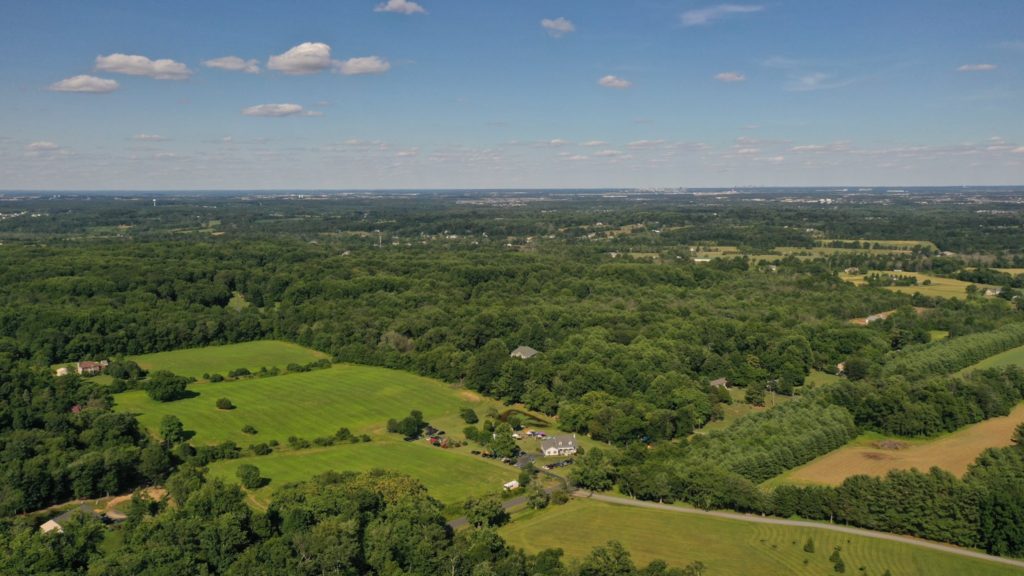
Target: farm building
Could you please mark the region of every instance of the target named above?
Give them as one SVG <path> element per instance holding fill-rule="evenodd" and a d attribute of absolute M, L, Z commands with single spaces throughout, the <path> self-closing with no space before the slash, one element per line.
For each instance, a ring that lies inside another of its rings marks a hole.
<path fill-rule="evenodd" d="M 56 369 L 55 374 L 57 377 L 66 376 L 69 374 L 69 369 L 63 366 Z"/>
<path fill-rule="evenodd" d="M 504 490 L 509 491 L 514 490 L 520 487 L 518 480 L 513 480 L 508 482 L 503 485 Z"/>
<path fill-rule="evenodd" d="M 534 356 L 540 352 L 528 346 L 520 346 L 511 352 L 510 356 L 514 358 L 524 359 L 528 359 Z"/>
<path fill-rule="evenodd" d="M 577 447 L 575 435 L 571 436 L 557 436 L 545 439 L 541 441 L 541 450 L 545 456 L 563 456 L 574 455 L 577 451 Z"/>
<path fill-rule="evenodd" d="M 99 373 L 108 366 L 108 362 L 105 360 L 99 361 L 101 362 L 84 361 L 77 363 L 76 370 L 79 375 L 95 375 Z"/>
<path fill-rule="evenodd" d="M 40 530 L 44 533 L 55 531 L 59 533 L 63 533 L 64 528 L 73 516 L 80 513 L 100 519 L 100 515 L 95 512 L 87 503 L 80 506 L 67 511 L 47 521 L 40 526 Z"/>
<path fill-rule="evenodd" d="M 711 381 L 709 385 L 713 388 L 723 388 L 728 389 L 728 382 L 727 378 L 719 378 Z"/>

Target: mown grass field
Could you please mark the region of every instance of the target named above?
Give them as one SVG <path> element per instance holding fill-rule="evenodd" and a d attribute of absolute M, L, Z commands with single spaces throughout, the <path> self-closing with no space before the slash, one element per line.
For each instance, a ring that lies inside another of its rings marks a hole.
<path fill-rule="evenodd" d="M 1015 427 L 1024 421 L 1024 404 L 1020 404 L 1008 416 L 992 418 L 931 440 L 900 439 L 907 447 L 898 450 L 877 448 L 874 444 L 888 437 L 870 433 L 859 436 L 845 446 L 768 481 L 765 485 L 792 484 L 819 484 L 838 485 L 849 476 L 860 474 L 883 476 L 890 470 L 916 468 L 924 472 L 934 466 L 947 470 L 959 476 L 966 472 L 968 467 L 985 448 L 1008 446 Z"/>
<path fill-rule="evenodd" d="M 140 422 L 151 431 L 158 430 L 160 421 L 165 415 L 172 414 L 180 418 L 186 430 L 195 432 L 193 444 L 205 444 L 231 440 L 243 445 L 275 439 L 283 443 L 292 435 L 311 440 L 316 437 L 333 435 L 340 427 L 347 427 L 355 434 L 367 433 L 377 437 L 386 436 L 386 421 L 391 418 L 401 419 L 414 409 L 422 411 L 426 420 L 435 426 L 460 436 L 464 425 L 458 415 L 460 407 L 473 407 L 482 416 L 485 409 L 498 403 L 438 381 L 404 372 L 375 367 L 351 365 L 336 365 L 327 369 L 227 382 L 193 384 L 188 388 L 197 396 L 172 402 L 161 403 L 151 400 L 144 391 L 129 391 L 115 396 L 117 409 L 137 414 Z M 237 407 L 233 410 L 218 410 L 214 404 L 218 398 L 228 398 Z M 254 426 L 259 432 L 253 436 L 240 431 L 247 425 Z"/>
<path fill-rule="evenodd" d="M 209 476 L 222 478 L 230 482 L 237 482 L 236 471 L 240 464 L 252 464 L 259 468 L 262 476 L 271 480 L 269 484 L 251 493 L 255 504 L 263 506 L 268 505 L 274 489 L 286 483 L 302 481 L 327 471 L 366 471 L 377 468 L 397 471 L 417 478 L 428 488 L 431 495 L 446 504 L 457 504 L 472 496 L 501 491 L 504 483 L 517 478 L 519 470 L 499 462 L 470 455 L 462 451 L 447 450 L 430 446 L 424 441 L 407 442 L 395 437 L 369 443 L 349 444 L 291 452 L 274 453 L 266 456 L 219 461 L 209 465 Z"/>
<path fill-rule="evenodd" d="M 739 388 L 730 388 L 729 392 L 733 400 L 732 404 L 724 406 L 724 419 L 711 422 L 694 432 L 696 434 L 704 434 L 712 431 L 725 429 L 738 419 L 751 413 L 762 412 L 774 406 L 790 401 L 793 398 L 778 394 L 772 395 L 766 392 L 765 406 L 755 406 L 745 402 L 745 389 Z M 829 375 L 815 371 L 810 375 L 815 379 L 823 379 Z"/>
<path fill-rule="evenodd" d="M 279 341 L 257 341 L 244 343 L 173 351 L 135 356 L 129 357 L 148 371 L 164 369 L 180 375 L 201 378 L 204 373 L 226 375 L 229 371 L 244 367 L 252 371 L 256 371 L 263 367 L 269 368 L 276 367 L 283 369 L 290 363 L 305 364 L 327 357 L 327 355 L 295 344 Z"/>
<path fill-rule="evenodd" d="M 718 576 L 783 576 L 795 574 L 834 575 L 832 562 L 827 561 L 834 547 L 840 546 L 847 574 L 879 576 L 889 569 L 893 576 L 1001 576 L 1021 573 L 1011 567 L 900 543 L 809 528 L 754 524 L 740 521 L 620 506 L 592 501 L 574 500 L 563 506 L 557 506 L 538 512 L 525 512 L 499 531 L 511 545 L 535 552 L 545 548 L 562 548 L 569 559 L 585 557 L 593 547 L 618 539 L 630 552 L 639 566 L 659 558 L 678 568 L 698 560 L 706 565 L 706 574 Z M 804 553 L 803 547 L 808 538 L 813 538 L 816 552 Z"/>
<path fill-rule="evenodd" d="M 976 370 L 1013 365 L 1024 366 L 1024 345 L 989 357 L 979 362 L 960 371 L 958 374 L 964 374 Z"/>
<path fill-rule="evenodd" d="M 917 286 L 899 286 L 885 287 L 890 290 L 907 294 L 921 293 L 923 295 L 931 297 L 956 298 L 966 298 L 966 289 L 971 283 L 953 279 L 913 272 L 899 272 L 901 273 L 869 271 L 867 274 L 877 273 L 881 275 L 888 274 L 893 274 L 897 276 L 912 276 L 917 278 L 918 282 Z M 867 284 L 864 275 L 851 275 L 843 273 L 839 278 L 857 285 Z M 977 285 L 983 290 L 989 286 Z M 930 285 L 923 284 L 926 280 L 930 280 Z"/>

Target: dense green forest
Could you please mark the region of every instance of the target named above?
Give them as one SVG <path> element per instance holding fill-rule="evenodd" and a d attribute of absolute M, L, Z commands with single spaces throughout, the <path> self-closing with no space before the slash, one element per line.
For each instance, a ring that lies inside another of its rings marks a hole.
<path fill-rule="evenodd" d="M 905 197 L 845 196 L 821 204 L 804 192 L 768 194 L 605 197 L 599 194 L 490 194 L 160 197 L 28 197 L 7 200 L 2 211 L 21 213 L 0 223 L 0 515 L 15 515 L 74 498 L 102 496 L 193 474 L 195 489 L 174 496 L 182 507 L 163 511 L 140 501 L 125 547 L 97 562 L 93 540 L 42 542 L 17 522 L 7 524 L 6 562 L 33 550 L 41 572 L 128 574 L 154 564 L 188 573 L 200 565 L 211 574 L 260 573 L 251 567 L 265 561 L 295 573 L 318 573 L 308 550 L 345 554 L 355 573 L 391 573 L 380 568 L 396 561 L 407 573 L 432 574 L 442 565 L 469 575 L 482 562 L 506 567 L 491 573 L 528 574 L 539 561 L 565 573 L 555 552 L 532 557 L 508 549 L 490 532 L 454 536 L 444 530 L 435 504 L 417 488 L 410 501 L 388 501 L 387 485 L 409 479 L 332 477 L 278 496 L 266 515 L 246 509 L 236 488 L 202 480 L 198 465 L 239 455 L 238 445 L 197 446 L 149 439 L 131 416 L 111 412 L 111 388 L 70 376 L 53 377 L 52 364 L 269 338 L 288 340 L 328 353 L 337 361 L 387 366 L 431 376 L 556 417 L 559 427 L 616 447 L 583 455 L 576 480 L 582 487 L 618 487 L 635 497 L 834 520 L 984 548 L 999 554 L 1024 555 L 1024 536 L 993 519 L 1024 515 L 1024 496 L 1008 486 L 1020 469 L 1019 447 L 989 451 L 963 480 L 936 471 L 899 473 L 878 481 L 851 477 L 841 488 L 780 488 L 769 494 L 756 485 L 842 445 L 863 430 L 927 437 L 1007 412 L 1024 397 L 1024 375 L 1014 368 L 953 375 L 987 356 L 1024 344 L 1019 275 L 992 270 L 1022 266 L 1021 217 L 1008 197 L 994 193 L 952 202 L 943 190 Z M 846 283 L 839 274 L 848 268 L 917 271 L 1004 287 L 998 298 L 967 290 L 961 298 L 941 298 Z M 435 550 L 396 551 L 385 532 L 399 527 L 436 536 Z M 714 432 L 701 431 L 738 401 L 768 408 Z M 217 551 L 184 532 L 197 523 L 217 527 Z M 119 363 L 129 386 L 158 388 L 140 374 Z M 815 387 L 811 374 L 840 372 L 840 381 Z M 509 356 L 518 345 L 541 352 L 527 361 Z M 850 321 L 885 311 L 896 311 L 865 326 Z M 336 500 L 305 504 L 320 489 Z M 882 514 L 897 499 L 903 506 L 897 516 Z M 697 256 L 716 248 L 730 252 L 710 259 Z M 789 401 L 764 406 L 776 394 Z M 935 331 L 950 337 L 931 343 Z"/>

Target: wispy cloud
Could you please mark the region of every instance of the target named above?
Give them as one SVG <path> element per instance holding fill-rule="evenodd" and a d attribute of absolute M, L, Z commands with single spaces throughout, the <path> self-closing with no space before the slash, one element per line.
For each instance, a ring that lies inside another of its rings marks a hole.
<path fill-rule="evenodd" d="M 998 67 L 996 65 L 987 63 L 979 63 L 975 64 L 965 64 L 957 68 L 957 72 L 974 72 L 991 71 L 996 69 Z"/>
<path fill-rule="evenodd" d="M 790 81 L 785 85 L 786 90 L 794 92 L 802 92 L 833 89 L 851 85 L 855 80 L 851 78 L 838 78 L 832 75 L 819 72 L 814 72 L 792 77 Z"/>
<path fill-rule="evenodd" d="M 292 103 L 278 103 L 274 104 L 266 104 L 251 106 L 242 110 L 242 114 L 247 116 L 266 117 L 282 117 L 300 115 L 306 116 L 315 115 L 320 115 L 319 113 L 306 111 L 301 105 Z"/>
<path fill-rule="evenodd" d="M 407 15 L 418 14 L 425 14 L 426 10 L 419 4 L 410 0 L 388 0 L 388 1 L 377 5 L 374 9 L 375 12 L 383 12 L 398 13 Z"/>
<path fill-rule="evenodd" d="M 738 14 L 753 13 L 762 11 L 764 7 L 760 5 L 724 4 L 720 4 L 705 8 L 686 11 L 680 17 L 684 26 L 692 26 L 705 25 L 728 16 Z"/>
<path fill-rule="evenodd" d="M 78 75 L 54 83 L 49 86 L 49 91 L 64 92 L 93 93 L 109 93 L 118 89 L 119 85 L 117 81 L 110 79 L 106 79 L 88 75 Z"/>
<path fill-rule="evenodd" d="M 606 75 L 598 80 L 598 84 L 605 87 L 617 89 L 625 89 L 632 86 L 632 82 L 613 75 Z"/>
<path fill-rule="evenodd" d="M 207 67 L 231 71 L 239 71 L 251 74 L 255 74 L 260 72 L 259 62 L 255 59 L 246 60 L 236 56 L 227 56 L 204 61 L 203 65 Z"/>
<path fill-rule="evenodd" d="M 715 75 L 713 78 L 721 82 L 731 83 L 740 82 L 744 81 L 746 78 L 744 74 L 737 72 L 722 72 Z"/>
<path fill-rule="evenodd" d="M 548 19 L 546 18 L 541 20 L 541 25 L 551 36 L 556 38 L 575 31 L 575 26 L 571 21 L 563 17 L 560 17 L 555 19 Z"/>
<path fill-rule="evenodd" d="M 161 59 L 153 60 L 144 56 L 115 53 L 104 56 L 97 56 L 95 62 L 96 70 L 130 75 L 145 76 L 160 80 L 184 80 L 191 76 L 192 72 L 185 64 L 168 59 Z"/>
<path fill-rule="evenodd" d="M 31 152 L 52 152 L 62 149 L 59 145 L 51 141 L 36 141 L 27 145 L 26 149 Z"/>
<path fill-rule="evenodd" d="M 168 140 L 164 137 L 156 134 L 151 134 L 139 133 L 132 136 L 132 140 L 138 141 L 153 142 L 161 142 Z"/>
<path fill-rule="evenodd" d="M 378 56 L 368 56 L 366 57 L 357 57 L 336 63 L 335 70 L 344 75 L 380 74 L 388 71 L 391 67 L 390 63 L 385 59 Z"/>

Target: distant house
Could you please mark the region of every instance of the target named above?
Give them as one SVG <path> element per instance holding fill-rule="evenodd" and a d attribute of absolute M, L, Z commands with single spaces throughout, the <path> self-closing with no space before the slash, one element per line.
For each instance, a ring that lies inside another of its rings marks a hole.
<path fill-rule="evenodd" d="M 719 378 L 711 381 L 709 385 L 713 388 L 723 388 L 728 389 L 728 382 L 727 378 Z"/>
<path fill-rule="evenodd" d="M 841 362 L 836 365 L 837 375 L 841 375 L 845 374 L 846 368 L 846 364 L 845 362 Z"/>
<path fill-rule="evenodd" d="M 57 368 L 55 373 L 57 377 L 67 376 L 69 374 L 69 370 L 67 366 L 64 366 Z"/>
<path fill-rule="evenodd" d="M 76 366 L 76 372 L 80 375 L 94 375 L 98 374 L 108 366 L 108 360 L 103 360 L 99 362 L 87 361 L 78 362 Z"/>
<path fill-rule="evenodd" d="M 711 262 L 711 258 L 706 258 L 700 257 L 702 258 L 695 258 L 692 260 L 696 263 L 707 263 Z"/>
<path fill-rule="evenodd" d="M 571 436 L 557 436 L 545 439 L 541 441 L 541 450 L 545 456 L 563 456 L 574 455 L 577 451 L 577 447 L 575 435 Z"/>
<path fill-rule="evenodd" d="M 73 516 L 80 513 L 97 518 L 102 517 L 92 509 L 92 507 L 86 504 L 83 504 L 78 507 L 67 511 L 47 521 L 40 526 L 41 532 L 46 533 L 54 531 L 63 534 L 64 528 Z"/>
<path fill-rule="evenodd" d="M 855 275 L 860 274 L 860 272 L 859 268 L 855 267 L 849 267 L 844 270 L 845 274 L 851 275 Z"/>
<path fill-rule="evenodd" d="M 504 490 L 509 491 L 514 490 L 520 487 L 518 480 L 513 480 L 508 482 L 503 485 Z"/>
<path fill-rule="evenodd" d="M 999 296 L 1002 292 L 1002 288 L 996 287 L 994 288 L 989 288 L 985 290 L 984 295 L 986 297 L 994 297 Z"/>
<path fill-rule="evenodd" d="M 514 358 L 524 359 L 528 359 L 538 354 L 538 351 L 528 346 L 520 346 L 513 350 L 509 355 Z"/>

